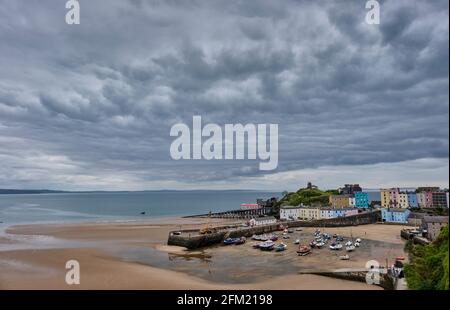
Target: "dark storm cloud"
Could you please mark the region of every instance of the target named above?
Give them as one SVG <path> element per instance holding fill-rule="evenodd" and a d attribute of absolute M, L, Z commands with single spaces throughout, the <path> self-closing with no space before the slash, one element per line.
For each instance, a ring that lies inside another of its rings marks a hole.
<path fill-rule="evenodd" d="M 381 1 L 381 25 L 366 25 L 365 20 L 365 1 L 206 1 L 96 1 L 82 2 L 81 26 L 69 26 L 64 23 L 64 1 L 29 1 L 5 0 L 0 8 L 0 168 L 0 187 L 121 188 L 177 187 L 177 180 L 194 185 L 220 181 L 222 187 L 238 184 L 239 178 L 261 175 L 255 161 L 171 161 L 169 129 L 176 122 L 192 123 L 192 115 L 202 115 L 204 123 L 278 123 L 280 131 L 278 172 L 326 166 L 389 163 L 428 158 L 448 158 L 448 1 Z"/>

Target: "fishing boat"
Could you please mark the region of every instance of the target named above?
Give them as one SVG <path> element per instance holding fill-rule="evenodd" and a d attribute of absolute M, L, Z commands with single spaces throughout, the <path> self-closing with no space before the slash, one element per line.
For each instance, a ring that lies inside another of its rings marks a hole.
<path fill-rule="evenodd" d="M 294 244 L 300 244 L 300 239 L 296 239 L 294 242 Z"/>
<path fill-rule="evenodd" d="M 315 247 L 320 249 L 321 248 L 326 244 L 323 242 L 319 242 L 315 244 Z"/>
<path fill-rule="evenodd" d="M 304 255 L 310 254 L 311 250 L 311 248 L 309 246 L 305 245 L 300 245 L 297 251 L 297 254 L 301 256 L 306 256 Z"/>
<path fill-rule="evenodd" d="M 330 250 L 338 250 L 342 249 L 342 244 L 338 243 L 334 243 L 334 242 L 329 246 Z"/>
<path fill-rule="evenodd" d="M 316 245 L 318 243 L 314 240 L 309 243 L 309 244 L 311 248 L 314 248 Z"/>
<path fill-rule="evenodd" d="M 287 247 L 287 245 L 283 243 L 279 243 L 281 244 L 278 244 L 273 247 L 276 252 L 280 252 L 285 250 Z"/>
<path fill-rule="evenodd" d="M 346 251 L 349 252 L 354 251 L 355 250 L 355 246 L 351 245 L 350 246 L 346 246 Z"/>
<path fill-rule="evenodd" d="M 359 238 L 357 238 L 356 241 L 357 243 L 361 243 L 362 240 Z"/>
<path fill-rule="evenodd" d="M 273 241 L 277 241 L 278 240 L 278 236 L 274 235 L 270 235 L 272 236 L 269 236 L 268 240 Z"/>
<path fill-rule="evenodd" d="M 354 244 L 350 241 L 349 241 L 345 243 L 345 246 L 351 246 Z"/>
<path fill-rule="evenodd" d="M 359 242 L 355 242 L 354 246 L 356 247 L 360 247 L 360 243 Z"/>
<path fill-rule="evenodd" d="M 339 256 L 339 259 L 342 260 L 349 260 L 350 259 L 349 255 L 346 254 L 346 255 Z"/>
<path fill-rule="evenodd" d="M 323 233 L 322 236 L 323 241 L 324 240 L 329 239 L 329 234 L 327 233 Z"/>
<path fill-rule="evenodd" d="M 230 245 L 234 244 L 237 240 L 239 238 L 225 238 L 227 239 L 223 240 L 223 244 L 226 245 Z"/>
<path fill-rule="evenodd" d="M 272 241 L 266 241 L 259 244 L 259 249 L 263 250 L 264 251 L 269 251 L 273 250 L 274 246 L 274 242 Z"/>

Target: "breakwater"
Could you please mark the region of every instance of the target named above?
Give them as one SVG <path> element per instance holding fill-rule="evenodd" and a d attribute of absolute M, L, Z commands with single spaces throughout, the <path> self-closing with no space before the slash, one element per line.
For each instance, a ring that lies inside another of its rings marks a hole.
<path fill-rule="evenodd" d="M 278 222 L 277 224 L 265 225 L 250 227 L 231 226 L 214 228 L 213 233 L 204 234 L 200 234 L 198 230 L 184 230 L 177 232 L 172 231 L 169 234 L 167 245 L 181 246 L 189 249 L 193 249 L 213 245 L 221 242 L 228 237 L 234 238 L 239 237 L 249 237 L 260 234 L 269 233 L 280 229 L 280 224 L 289 227 L 338 227 L 353 226 L 377 223 L 380 219 L 381 213 L 380 211 L 374 211 L 370 212 L 366 212 L 356 215 L 345 217 L 308 221 L 300 221 Z"/>
<path fill-rule="evenodd" d="M 390 274 L 385 268 L 379 268 L 377 273 L 369 269 L 357 270 L 330 271 L 308 272 L 312 274 L 347 280 L 362 282 L 367 283 L 368 281 L 367 277 L 374 282 L 373 284 L 381 287 L 386 290 L 394 290 L 396 286 L 397 279 Z M 376 276 L 376 282 L 374 278 L 374 276 Z"/>

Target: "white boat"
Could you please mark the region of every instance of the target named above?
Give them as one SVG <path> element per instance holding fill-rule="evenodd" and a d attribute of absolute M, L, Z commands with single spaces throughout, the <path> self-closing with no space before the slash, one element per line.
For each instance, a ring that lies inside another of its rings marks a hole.
<path fill-rule="evenodd" d="M 357 238 L 356 241 L 357 243 L 361 243 L 362 240 L 359 238 Z"/>
<path fill-rule="evenodd" d="M 346 246 L 346 251 L 349 252 L 354 251 L 355 250 L 355 246 L 351 245 L 350 246 Z"/>
<path fill-rule="evenodd" d="M 359 242 L 355 242 L 354 246 L 356 247 L 360 247 L 360 243 Z"/>
<path fill-rule="evenodd" d="M 354 244 L 350 241 L 349 241 L 344 244 L 347 246 L 351 246 Z"/>
<path fill-rule="evenodd" d="M 317 248 L 321 248 L 325 245 L 324 242 L 319 242 L 315 244 L 316 249 Z"/>
<path fill-rule="evenodd" d="M 300 244 L 300 239 L 296 239 L 294 242 L 294 244 Z"/>
<path fill-rule="evenodd" d="M 350 259 L 349 255 L 346 254 L 346 255 L 339 256 L 339 259 L 342 260 L 349 260 Z"/>
<path fill-rule="evenodd" d="M 329 246 L 330 250 L 338 250 L 342 249 L 342 244 L 337 243 L 339 244 L 337 244 L 333 243 Z"/>

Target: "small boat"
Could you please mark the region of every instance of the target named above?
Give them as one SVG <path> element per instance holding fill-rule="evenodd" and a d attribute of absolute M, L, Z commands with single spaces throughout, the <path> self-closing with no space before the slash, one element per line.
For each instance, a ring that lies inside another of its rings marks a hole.
<path fill-rule="evenodd" d="M 269 251 L 273 250 L 274 246 L 274 242 L 270 241 L 266 241 L 259 244 L 259 249 L 263 250 L 264 251 Z"/>
<path fill-rule="evenodd" d="M 301 232 L 302 230 L 302 228 L 298 228 L 294 230 L 297 231 Z"/>
<path fill-rule="evenodd" d="M 223 244 L 226 245 L 231 245 L 235 243 L 237 238 L 227 238 L 223 240 Z"/>
<path fill-rule="evenodd" d="M 143 211 L 139 213 L 142 215 L 145 215 L 146 213 L 147 212 Z"/>
<path fill-rule="evenodd" d="M 311 248 L 314 248 L 316 245 L 318 243 L 314 240 L 309 243 L 309 244 Z"/>
<path fill-rule="evenodd" d="M 346 246 L 346 251 L 349 252 L 354 251 L 355 250 L 355 246 L 351 245 L 350 246 Z"/>
<path fill-rule="evenodd" d="M 361 243 L 362 240 L 359 238 L 357 238 L 356 241 L 357 243 Z"/>
<path fill-rule="evenodd" d="M 401 256 L 398 256 L 394 259 L 402 261 L 403 260 L 405 260 L 405 257 Z"/>
<path fill-rule="evenodd" d="M 277 241 L 278 240 L 278 236 L 274 235 L 272 235 L 267 239 L 273 241 Z"/>
<path fill-rule="evenodd" d="M 315 244 L 315 247 L 320 249 L 321 248 L 326 244 L 323 242 L 319 242 Z"/>
<path fill-rule="evenodd" d="M 334 243 L 334 242 L 329 246 L 330 250 L 338 250 L 342 249 L 342 245 L 338 243 Z"/>
<path fill-rule="evenodd" d="M 297 254 L 301 256 L 306 256 L 304 255 L 310 254 L 311 250 L 311 248 L 309 246 L 305 245 L 300 245 L 297 251 Z"/>
<path fill-rule="evenodd" d="M 360 243 L 359 242 L 355 242 L 354 246 L 356 247 L 360 247 Z"/>
<path fill-rule="evenodd" d="M 350 259 L 349 255 L 346 254 L 346 255 L 339 256 L 339 259 L 342 260 L 349 260 Z"/>
<path fill-rule="evenodd" d="M 344 244 L 347 246 L 351 246 L 354 244 L 350 241 L 349 241 Z"/>
<path fill-rule="evenodd" d="M 326 240 L 324 239 L 329 239 L 329 234 L 327 233 L 323 233 L 322 236 L 323 239 Z"/>
<path fill-rule="evenodd" d="M 300 239 L 296 239 L 294 242 L 294 244 L 300 244 Z"/>
<path fill-rule="evenodd" d="M 234 244 L 236 245 L 240 245 L 245 243 L 246 242 L 246 238 L 245 237 L 241 237 L 239 238 L 235 238 L 235 240 Z"/>
<path fill-rule="evenodd" d="M 292 229 L 288 229 L 287 233 L 288 232 L 289 233 L 293 233 L 295 231 Z"/>
<path fill-rule="evenodd" d="M 287 247 L 287 245 L 283 243 L 281 243 L 276 245 L 275 244 L 274 249 L 277 253 L 278 252 L 284 251 Z"/>
<path fill-rule="evenodd" d="M 182 234 L 181 231 L 176 231 L 171 234 L 175 235 L 181 235 Z"/>
<path fill-rule="evenodd" d="M 289 235 L 285 235 L 281 238 L 286 239 L 290 239 L 290 236 Z"/>
<path fill-rule="evenodd" d="M 344 242 L 344 238 L 340 236 L 337 236 L 336 241 L 342 242 L 343 240 Z"/>

